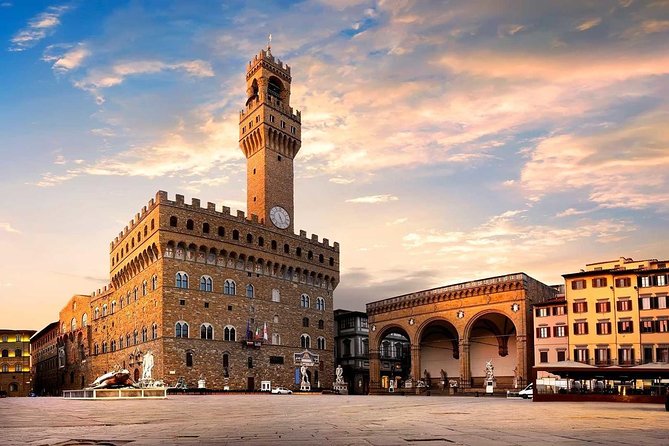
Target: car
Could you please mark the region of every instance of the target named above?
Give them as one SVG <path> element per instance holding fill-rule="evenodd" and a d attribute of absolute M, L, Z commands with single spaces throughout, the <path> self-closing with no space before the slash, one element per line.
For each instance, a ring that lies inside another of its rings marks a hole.
<path fill-rule="evenodd" d="M 528 384 L 523 390 L 519 391 L 518 395 L 525 399 L 532 398 L 533 398 L 533 383 Z"/>
<path fill-rule="evenodd" d="M 276 387 L 271 390 L 272 395 L 273 394 L 292 394 L 293 392 L 289 389 L 287 389 L 283 387 Z"/>

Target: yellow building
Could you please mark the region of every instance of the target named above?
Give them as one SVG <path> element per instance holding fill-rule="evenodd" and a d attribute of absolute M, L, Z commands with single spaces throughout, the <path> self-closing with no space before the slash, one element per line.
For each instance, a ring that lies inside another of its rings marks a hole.
<path fill-rule="evenodd" d="M 630 366 L 643 363 L 669 362 L 669 293 L 667 261 L 659 261 L 655 259 L 637 261 L 623 257 L 618 260 L 587 264 L 583 271 L 563 275 L 566 287 L 566 298 L 568 307 L 569 349 L 571 360 L 598 366 Z"/>
<path fill-rule="evenodd" d="M 16 330 L 0 329 L 0 395 L 7 396 L 27 396 L 31 389 L 30 370 L 30 337 L 36 332 L 33 330 Z"/>

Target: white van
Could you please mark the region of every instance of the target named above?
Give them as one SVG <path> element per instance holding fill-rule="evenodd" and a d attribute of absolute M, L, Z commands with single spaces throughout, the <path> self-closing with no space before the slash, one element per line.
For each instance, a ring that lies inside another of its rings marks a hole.
<path fill-rule="evenodd" d="M 533 383 L 528 384 L 523 390 L 519 391 L 518 395 L 525 399 L 532 398 L 533 398 Z"/>

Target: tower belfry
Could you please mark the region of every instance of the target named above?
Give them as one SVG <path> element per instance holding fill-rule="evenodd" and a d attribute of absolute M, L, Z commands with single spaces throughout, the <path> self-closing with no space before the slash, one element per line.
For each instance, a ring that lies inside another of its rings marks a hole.
<path fill-rule="evenodd" d="M 239 129 L 240 135 L 240 147 L 247 159 L 247 213 L 257 215 L 260 221 L 266 225 L 294 232 L 294 184 L 293 161 L 301 146 L 301 117 L 300 112 L 290 107 L 291 72 L 289 67 L 271 54 L 270 37 L 267 50 L 261 50 L 247 66 L 246 77 L 246 86 L 247 98 L 245 107 L 240 113 Z"/>

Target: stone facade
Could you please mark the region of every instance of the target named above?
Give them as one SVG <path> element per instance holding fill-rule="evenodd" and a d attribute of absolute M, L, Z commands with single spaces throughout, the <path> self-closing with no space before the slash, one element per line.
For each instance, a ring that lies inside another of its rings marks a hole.
<path fill-rule="evenodd" d="M 30 346 L 29 339 L 36 332 L 33 330 L 20 330 L 0 329 L 0 391 L 9 396 L 27 396 L 31 389 L 30 356 Z"/>
<path fill-rule="evenodd" d="M 142 356 L 150 349 L 154 355 L 153 377 L 173 384 L 182 377 L 191 388 L 204 378 L 207 388 L 227 388 L 231 390 L 259 389 L 261 381 L 271 380 L 273 386 L 295 387 L 297 366 L 294 355 L 307 350 L 320 357 L 320 363 L 309 368 L 312 387 L 330 387 L 334 377 L 334 337 L 333 292 L 339 281 L 339 245 L 301 231 L 293 233 L 293 159 L 300 147 L 299 113 L 289 108 L 290 68 L 274 58 L 268 50 L 260 53 L 249 65 L 247 75 L 250 95 L 245 110 L 240 115 L 240 146 L 248 159 L 248 200 L 250 215 L 208 203 L 204 207 L 196 197 L 187 204 L 181 194 L 169 199 L 166 192 L 159 191 L 112 242 L 110 248 L 110 285 L 79 302 L 76 295 L 61 312 L 59 346 L 64 351 L 65 365 L 59 372 L 65 389 L 79 388 L 115 367 L 127 368 L 135 378 L 142 376 Z M 290 221 L 271 219 L 270 214 L 275 206 L 285 209 Z"/>
<path fill-rule="evenodd" d="M 482 390 L 486 362 L 491 359 L 495 368 L 496 390 L 515 388 L 532 379 L 533 351 L 533 329 L 531 305 L 555 297 L 556 290 L 522 273 L 517 273 L 411 293 L 367 304 L 370 330 L 370 392 L 382 391 L 381 349 L 383 341 L 391 334 L 401 334 L 410 341 L 410 371 L 390 376 L 395 382 L 424 380 L 432 388 L 440 385 L 468 389 Z"/>
<path fill-rule="evenodd" d="M 59 321 L 55 321 L 45 327 L 30 338 L 31 365 L 31 369 L 33 380 L 33 389 L 36 394 L 40 396 L 48 396 L 59 395 L 60 391 L 58 371 L 58 348 L 57 343 L 59 331 Z"/>

